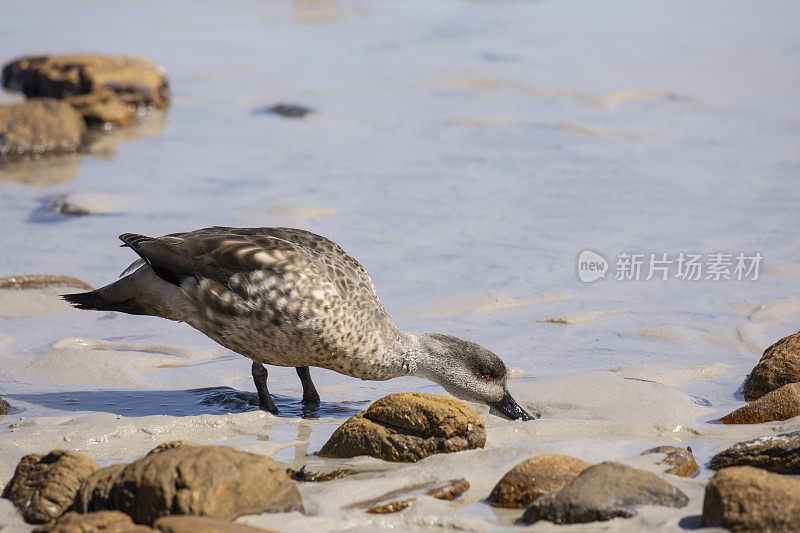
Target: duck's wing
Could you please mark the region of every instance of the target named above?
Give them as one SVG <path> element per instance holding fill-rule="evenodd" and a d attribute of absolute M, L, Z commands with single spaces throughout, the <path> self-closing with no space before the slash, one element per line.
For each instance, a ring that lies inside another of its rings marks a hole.
<path fill-rule="evenodd" d="M 206 280 L 222 287 L 206 286 L 212 295 L 220 295 L 220 288 L 229 289 L 243 297 L 253 297 L 255 292 L 264 293 L 277 289 L 279 296 L 291 297 L 291 291 L 302 288 L 304 292 L 323 291 L 326 297 L 336 296 L 360 305 L 381 307 L 372 281 L 361 265 L 330 240 L 306 231 L 289 228 L 241 228 L 211 227 L 190 232 L 151 237 L 130 233 L 121 235 L 120 239 L 143 259 L 159 277 L 176 285 L 185 286 L 187 279 L 200 282 Z"/>

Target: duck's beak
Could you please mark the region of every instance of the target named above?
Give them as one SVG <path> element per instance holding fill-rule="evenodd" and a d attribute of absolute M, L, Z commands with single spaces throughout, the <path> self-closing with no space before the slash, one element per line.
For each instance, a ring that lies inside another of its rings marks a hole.
<path fill-rule="evenodd" d="M 525 411 L 513 398 L 506 389 L 504 396 L 500 401 L 490 404 L 489 405 L 511 420 L 523 419 L 521 420 L 534 420 L 534 417 Z"/>

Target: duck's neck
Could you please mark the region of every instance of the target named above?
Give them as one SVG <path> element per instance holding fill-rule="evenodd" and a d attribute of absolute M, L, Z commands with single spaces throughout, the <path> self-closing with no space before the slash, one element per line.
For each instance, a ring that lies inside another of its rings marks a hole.
<path fill-rule="evenodd" d="M 405 375 L 409 375 L 424 378 L 438 383 L 437 377 L 442 374 L 439 365 L 441 359 L 435 356 L 435 347 L 431 346 L 431 342 L 436 342 L 425 334 L 419 336 L 404 332 L 400 332 L 404 337 L 402 355 L 402 360 L 404 361 Z"/>

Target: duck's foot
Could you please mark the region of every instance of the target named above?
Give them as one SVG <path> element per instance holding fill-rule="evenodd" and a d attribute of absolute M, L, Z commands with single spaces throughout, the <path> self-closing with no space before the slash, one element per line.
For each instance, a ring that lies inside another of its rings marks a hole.
<path fill-rule="evenodd" d="M 276 414 L 278 413 L 278 410 L 274 403 L 268 390 L 267 383 L 268 372 L 263 365 L 254 361 L 252 364 L 252 374 L 257 391 L 259 400 L 259 407 L 263 410 Z"/>
<path fill-rule="evenodd" d="M 320 404 L 320 397 L 311 379 L 309 367 L 296 367 L 296 371 L 301 381 L 303 388 L 303 392 L 302 403 L 306 406 L 314 406 Z"/>

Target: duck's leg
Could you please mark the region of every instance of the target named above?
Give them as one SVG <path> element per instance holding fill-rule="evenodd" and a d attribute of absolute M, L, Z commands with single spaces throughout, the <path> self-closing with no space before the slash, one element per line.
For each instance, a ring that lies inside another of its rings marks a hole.
<path fill-rule="evenodd" d="M 302 403 L 307 404 L 320 404 L 320 397 L 311 379 L 309 367 L 304 366 L 302 367 L 296 367 L 296 371 L 301 381 L 303 388 L 303 394 Z"/>
<path fill-rule="evenodd" d="M 278 414 L 278 410 L 273 401 L 268 391 L 267 382 L 268 372 L 262 364 L 254 361 L 252 364 L 252 374 L 259 398 L 259 407 L 274 414 Z"/>

